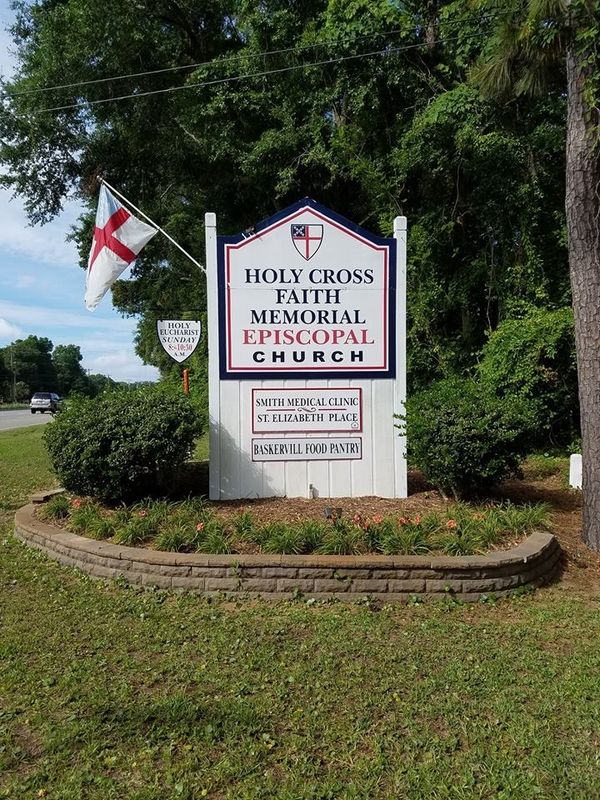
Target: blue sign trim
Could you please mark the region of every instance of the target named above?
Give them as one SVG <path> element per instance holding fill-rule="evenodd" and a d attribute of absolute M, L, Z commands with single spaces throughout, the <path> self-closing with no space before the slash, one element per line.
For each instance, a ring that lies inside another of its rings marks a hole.
<path fill-rule="evenodd" d="M 217 237 L 217 274 L 219 329 L 219 359 L 221 380 L 283 380 L 296 379 L 301 380 L 356 379 L 394 379 L 396 375 L 396 312 L 397 244 L 395 239 L 376 236 L 316 201 L 307 197 L 293 204 L 274 215 L 260 222 L 246 232 L 233 235 Z M 388 248 L 389 260 L 388 307 L 388 370 L 360 371 L 350 369 L 342 371 L 322 371 L 296 369 L 271 371 L 267 370 L 252 372 L 228 371 L 227 366 L 227 351 L 225 276 L 225 244 L 236 244 L 257 234 L 272 225 L 306 207 L 313 208 L 323 216 L 374 244 Z"/>

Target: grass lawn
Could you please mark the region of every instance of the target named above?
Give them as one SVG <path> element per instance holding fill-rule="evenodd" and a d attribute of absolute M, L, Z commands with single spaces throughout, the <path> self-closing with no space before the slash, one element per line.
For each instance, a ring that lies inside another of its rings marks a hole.
<path fill-rule="evenodd" d="M 451 799 L 593 798 L 600 796 L 600 595 L 597 588 L 569 588 L 569 582 L 509 601 L 468 607 L 449 603 L 372 610 L 364 605 L 213 601 L 97 583 L 24 547 L 11 536 L 11 512 L 32 489 L 53 483 L 41 444 L 40 428 L 0 434 L 0 782 L 0 797 L 63 800 L 157 800 L 211 798 L 238 800 Z"/>

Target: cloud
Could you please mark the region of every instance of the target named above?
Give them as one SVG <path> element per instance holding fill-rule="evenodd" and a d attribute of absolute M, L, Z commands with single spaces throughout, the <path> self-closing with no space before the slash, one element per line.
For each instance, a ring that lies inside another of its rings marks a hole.
<path fill-rule="evenodd" d="M 36 305 L 26 305 L 13 302 L 0 300 L 0 315 L 14 324 L 19 324 L 29 328 L 41 329 L 47 327 L 100 329 L 111 332 L 132 334 L 136 324 L 134 319 L 123 319 L 114 316 L 109 318 L 83 311 L 79 313 L 63 308 L 53 308 Z"/>
<path fill-rule="evenodd" d="M 17 289 L 23 289 L 32 287 L 36 282 L 35 276 L 28 274 L 23 274 L 17 278 L 15 285 Z"/>
<path fill-rule="evenodd" d="M 83 366 L 93 373 L 101 373 L 120 381 L 157 380 L 160 374 L 156 368 L 143 364 L 139 358 L 132 352 L 124 349 L 120 349 L 91 359 L 84 359 Z"/>
<path fill-rule="evenodd" d="M 23 204 L 19 198 L 12 198 L 9 190 L 2 188 L 0 192 L 0 249 L 8 253 L 26 256 L 36 262 L 74 268 L 78 268 L 79 258 L 75 243 L 65 241 L 82 210 L 81 206 L 74 201 L 67 203 L 62 214 L 51 222 L 44 226 L 30 226 Z"/>
<path fill-rule="evenodd" d="M 12 324 L 7 320 L 0 316 L 0 340 L 7 340 L 7 343 L 15 339 L 23 336 L 23 331 L 17 326 Z"/>

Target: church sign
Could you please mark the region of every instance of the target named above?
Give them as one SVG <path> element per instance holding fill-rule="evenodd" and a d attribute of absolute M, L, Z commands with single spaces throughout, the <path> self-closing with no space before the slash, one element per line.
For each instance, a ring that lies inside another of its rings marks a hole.
<path fill-rule="evenodd" d="M 257 377 L 306 378 L 310 376 L 331 377 L 393 378 L 395 374 L 395 322 L 396 242 L 347 228 L 335 214 L 325 213 L 315 204 L 301 206 L 294 211 L 274 218 L 257 233 L 247 236 L 219 237 L 218 251 L 221 358 L 220 373 L 222 379 L 250 379 Z"/>
<path fill-rule="evenodd" d="M 394 424 L 394 415 L 404 411 L 406 388 L 405 340 L 406 220 L 401 216 L 394 221 L 394 238 L 384 238 L 370 233 L 307 197 L 244 233 L 231 236 L 217 236 L 215 214 L 206 214 L 209 361 L 210 497 L 217 500 L 275 496 L 328 497 L 376 495 L 388 497 L 406 497 L 405 441 Z"/>

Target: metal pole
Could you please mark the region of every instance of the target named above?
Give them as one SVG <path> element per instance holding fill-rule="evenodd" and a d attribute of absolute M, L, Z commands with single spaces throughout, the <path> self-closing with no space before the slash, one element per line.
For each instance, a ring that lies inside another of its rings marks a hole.
<path fill-rule="evenodd" d="M 165 231 L 150 218 L 123 195 L 106 181 L 104 178 L 99 177 L 98 180 L 133 209 L 145 219 L 160 232 L 175 246 L 187 257 L 206 274 L 205 268 L 195 259 Z"/>
<path fill-rule="evenodd" d="M 16 372 L 14 362 L 14 350 L 11 345 L 11 366 L 13 381 L 13 402 L 16 403 Z"/>

